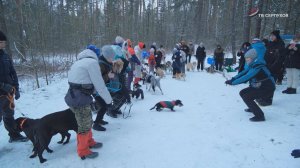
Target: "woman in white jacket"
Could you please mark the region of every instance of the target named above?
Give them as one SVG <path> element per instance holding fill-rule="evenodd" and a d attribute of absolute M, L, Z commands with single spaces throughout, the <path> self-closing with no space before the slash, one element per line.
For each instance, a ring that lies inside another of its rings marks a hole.
<path fill-rule="evenodd" d="M 93 99 L 91 95 L 96 91 L 97 91 L 102 98 L 107 104 L 107 109 L 110 110 L 111 108 L 112 99 L 110 94 L 106 87 L 102 77 L 98 61 L 97 55 L 100 55 L 100 50 L 94 46 L 90 45 L 78 55 L 78 60 L 72 65 L 70 70 L 68 73 L 68 80 L 70 87 L 66 96 L 65 95 L 65 100 L 67 104 L 74 113 L 77 121 L 78 126 L 77 139 L 77 152 L 79 156 L 83 159 L 88 158 L 94 158 L 98 156 L 98 152 L 92 152 L 89 148 L 100 148 L 102 145 L 102 143 L 95 142 L 92 137 L 92 133 L 91 128 L 93 123 L 91 110 L 90 105 Z"/>

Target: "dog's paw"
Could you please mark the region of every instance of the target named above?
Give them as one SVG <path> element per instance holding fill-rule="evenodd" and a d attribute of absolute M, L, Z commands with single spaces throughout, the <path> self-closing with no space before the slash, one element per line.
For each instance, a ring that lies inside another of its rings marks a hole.
<path fill-rule="evenodd" d="M 48 154 L 49 153 L 53 153 L 53 150 L 49 149 L 47 149 Z"/>
<path fill-rule="evenodd" d="M 61 144 L 63 143 L 63 141 L 59 141 L 56 143 Z"/>

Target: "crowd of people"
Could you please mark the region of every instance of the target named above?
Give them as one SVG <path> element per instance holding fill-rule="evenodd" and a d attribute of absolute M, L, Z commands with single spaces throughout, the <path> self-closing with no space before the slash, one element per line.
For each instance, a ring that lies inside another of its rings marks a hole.
<path fill-rule="evenodd" d="M 131 98 L 132 86 L 138 86 L 143 77 L 143 73 L 154 74 L 160 69 L 164 69 L 166 62 L 166 51 L 162 45 L 158 48 L 155 42 L 150 45 L 150 49 L 146 51 L 146 46 L 144 42 L 139 42 L 134 46 L 130 39 L 126 40 L 118 35 L 112 45 L 104 45 L 101 49 L 94 45 L 88 45 L 83 51 L 78 54 L 78 60 L 72 65 L 68 74 L 68 80 L 69 88 L 65 97 L 65 101 L 75 115 L 78 126 L 77 139 L 77 152 L 80 158 L 95 158 L 99 153 L 90 151 L 92 147 L 96 148 L 102 146 L 101 142 L 97 142 L 93 139 L 92 130 L 101 131 L 106 131 L 105 125 L 109 123 L 103 120 L 105 113 L 111 117 L 116 118 L 122 113 L 120 109 L 124 104 L 131 104 Z M 295 94 L 299 83 L 300 69 L 300 34 L 296 35 L 287 47 L 286 47 L 277 30 L 270 33 L 270 40 L 261 40 L 255 37 L 251 42 L 244 42 L 237 54 L 239 61 L 238 74 L 231 79 L 224 82 L 229 85 L 236 85 L 250 81 L 250 86 L 240 91 L 240 95 L 245 103 L 249 107 L 244 111 L 253 113 L 254 117 L 250 118 L 250 121 L 265 121 L 265 117 L 263 112 L 257 104 L 264 106 L 272 105 L 275 88 L 276 84 L 282 84 L 284 73 L 286 70 L 287 84 L 287 89 L 281 92 L 287 94 Z M 0 122 L 3 117 L 4 125 L 10 137 L 9 142 L 14 142 L 19 141 L 24 142 L 29 140 L 17 131 L 14 120 L 14 107 L 13 98 L 17 99 L 20 97 L 18 79 L 13 64 L 12 59 L 4 52 L 5 44 L 7 39 L 4 33 L 0 31 Z M 186 65 L 190 63 L 192 56 L 195 56 L 197 63 L 196 67 L 198 71 L 203 71 L 205 67 L 206 54 L 206 50 L 202 41 L 195 50 L 194 44 L 191 41 L 187 44 L 184 40 L 177 44 L 173 50 L 172 61 L 173 78 L 180 76 L 185 76 Z M 214 63 L 215 70 L 220 71 L 223 69 L 224 59 L 224 50 L 221 45 L 217 45 L 213 53 Z M 91 104 L 95 102 L 97 113 L 95 121 L 92 118 Z"/>

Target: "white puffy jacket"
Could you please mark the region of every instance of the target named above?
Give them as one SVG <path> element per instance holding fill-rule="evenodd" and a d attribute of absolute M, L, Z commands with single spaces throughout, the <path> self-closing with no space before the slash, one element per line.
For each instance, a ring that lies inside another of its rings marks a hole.
<path fill-rule="evenodd" d="M 70 70 L 68 73 L 68 81 L 72 83 L 79 84 L 93 84 L 95 89 L 104 100 L 107 103 L 105 104 L 109 104 L 113 101 L 112 100 L 111 96 L 106 86 L 102 77 L 100 67 L 98 61 L 97 55 L 91 50 L 89 49 L 84 49 L 78 56 L 78 60 L 72 65 Z"/>

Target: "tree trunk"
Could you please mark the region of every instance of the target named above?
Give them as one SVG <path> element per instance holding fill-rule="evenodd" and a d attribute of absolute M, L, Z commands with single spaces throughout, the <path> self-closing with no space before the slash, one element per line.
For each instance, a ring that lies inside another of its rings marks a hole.
<path fill-rule="evenodd" d="M 0 26 L 0 30 L 2 30 L 6 35 L 7 37 L 7 27 L 5 19 L 5 9 L 4 9 L 2 0 L 0 0 L 0 24 L 1 22 Z M 9 56 L 12 58 L 12 54 L 9 43 L 9 37 L 7 42 L 6 49 L 6 50 Z"/>
<path fill-rule="evenodd" d="M 256 21 L 256 28 L 255 37 L 260 38 L 261 38 L 261 33 L 260 35 L 261 29 L 262 18 L 257 16 Z M 263 9 L 264 2 L 263 0 L 259 0 L 258 7 L 260 12 L 259 12 L 260 14 Z M 286 20 L 288 20 L 287 18 Z"/>
<path fill-rule="evenodd" d="M 267 23 L 267 19 L 265 16 L 263 19 L 263 26 L 261 31 L 261 35 L 264 39 L 266 27 Z M 269 1 L 270 0 L 266 0 L 264 4 L 263 12 L 267 12 Z"/>
<path fill-rule="evenodd" d="M 232 12 L 231 19 L 231 44 L 233 59 L 233 64 L 237 63 L 236 62 L 236 33 L 235 29 L 236 25 L 235 23 L 236 7 L 236 1 L 238 0 L 232 0 L 231 8 Z"/>
<path fill-rule="evenodd" d="M 17 19 L 15 19 L 19 21 L 17 22 L 19 30 L 20 46 L 20 53 L 21 51 L 20 55 L 24 56 L 24 60 L 23 58 L 22 61 L 26 61 L 26 53 L 25 49 L 26 43 L 25 44 L 26 33 L 24 29 L 24 23 L 22 11 L 22 5 L 23 1 L 21 0 L 16 0 L 17 9 L 16 14 Z"/>
<path fill-rule="evenodd" d="M 292 0 L 288 0 L 286 1 L 287 5 L 287 10 L 286 10 L 289 17 L 285 19 L 284 32 L 282 33 L 287 34 L 288 33 L 289 21 L 290 21 L 289 16 L 290 18 L 291 12 Z"/>
<path fill-rule="evenodd" d="M 248 14 L 248 13 L 251 9 L 252 5 L 251 0 L 246 0 L 245 5 L 244 16 L 243 20 L 244 24 L 243 23 L 244 27 L 243 28 L 244 32 L 243 36 L 244 42 L 249 41 L 250 39 L 251 23 L 251 19 Z"/>

